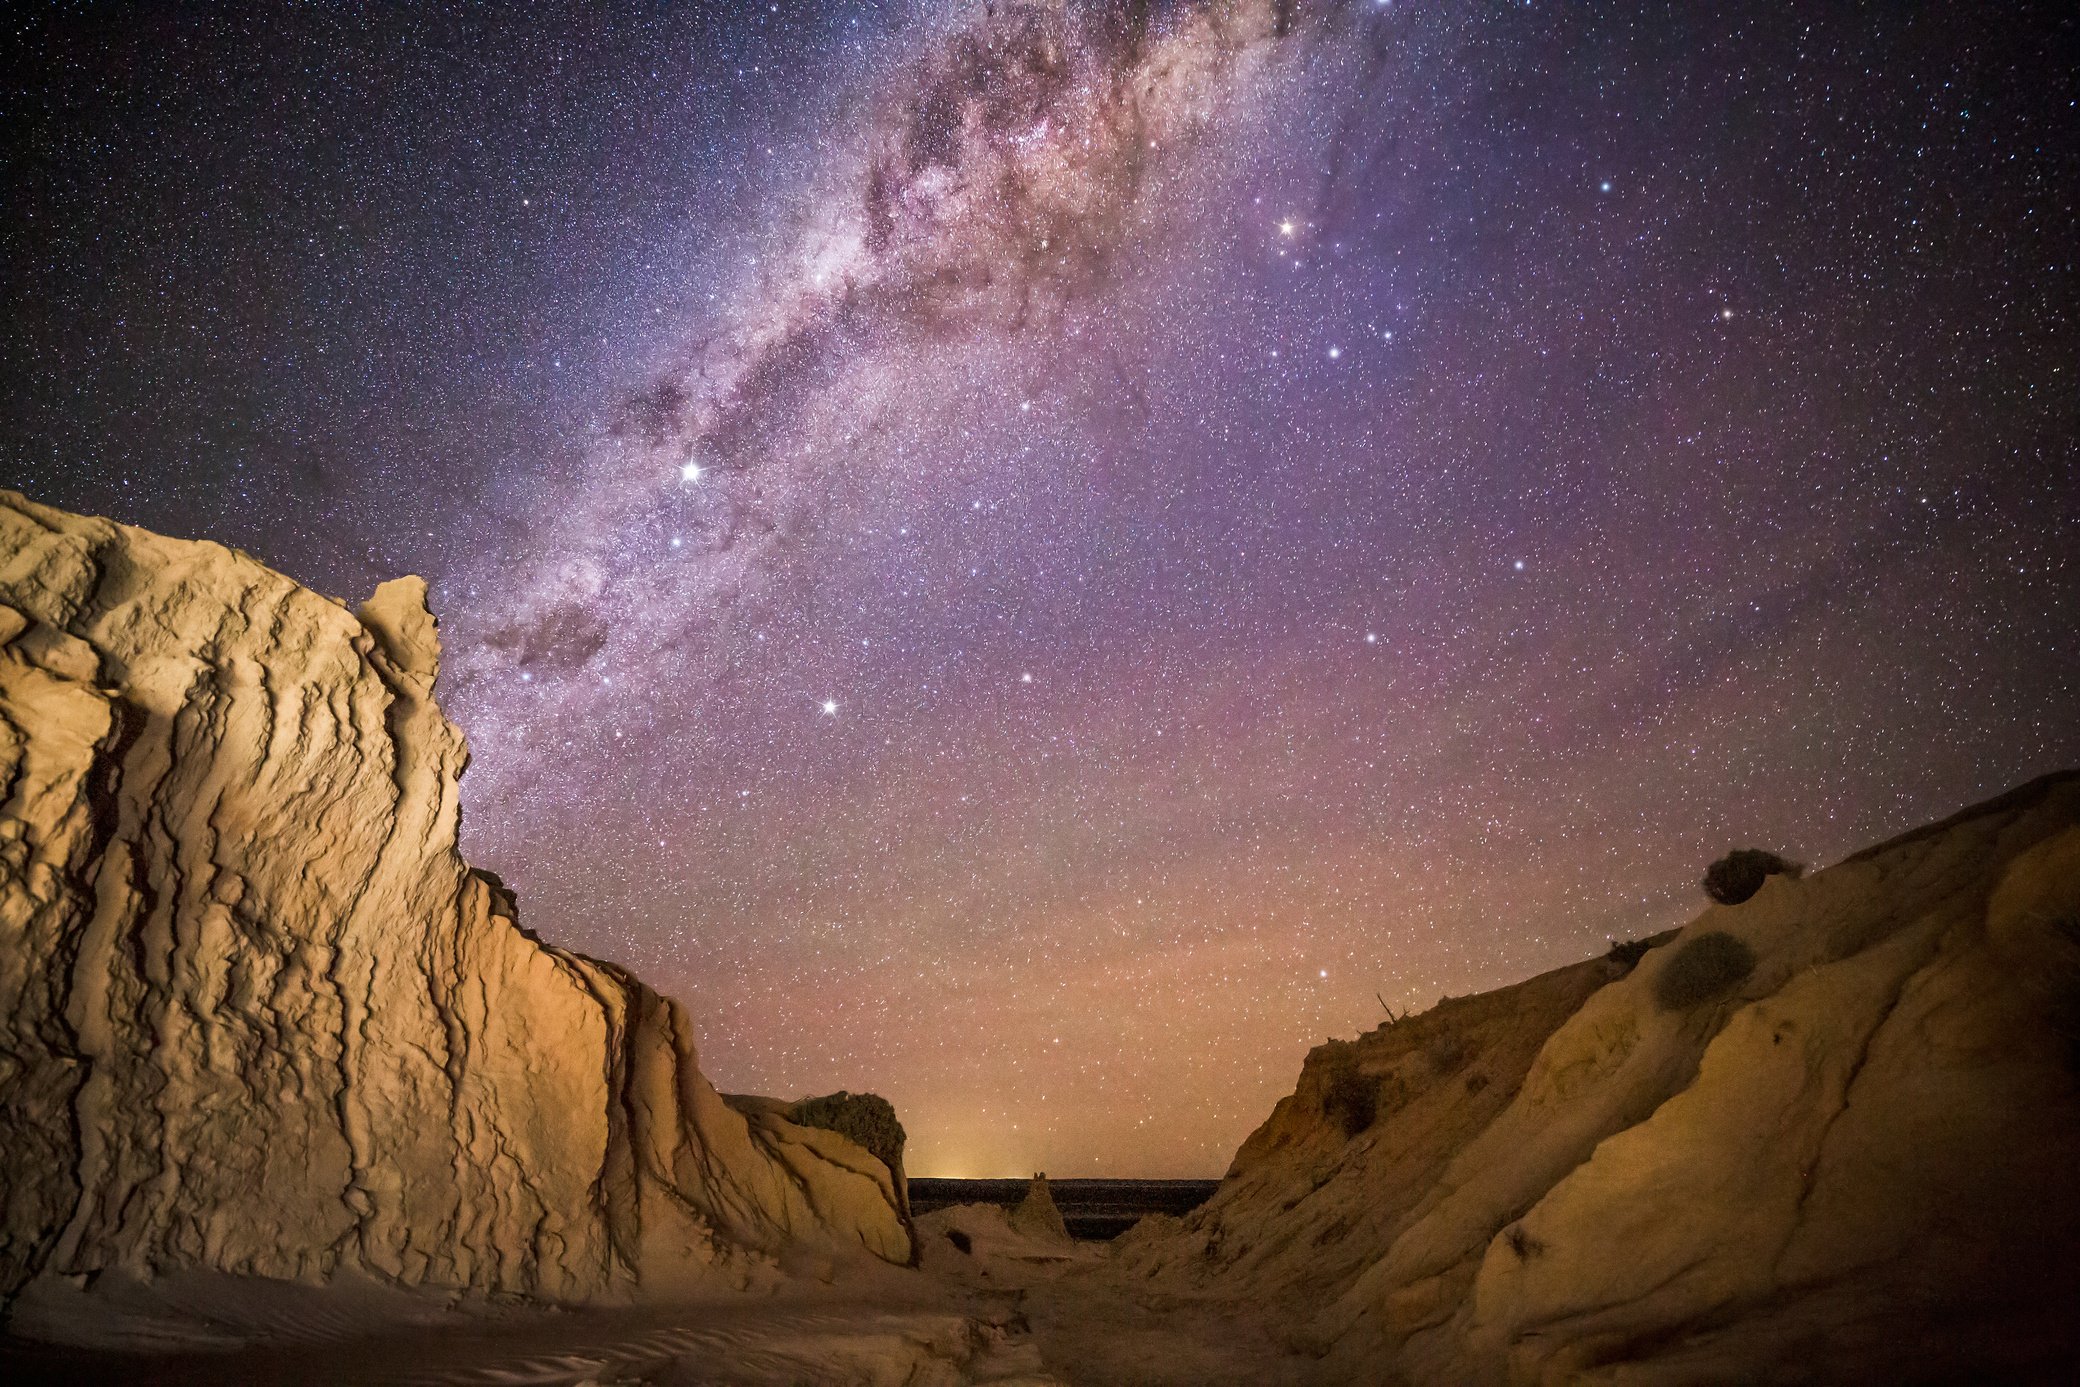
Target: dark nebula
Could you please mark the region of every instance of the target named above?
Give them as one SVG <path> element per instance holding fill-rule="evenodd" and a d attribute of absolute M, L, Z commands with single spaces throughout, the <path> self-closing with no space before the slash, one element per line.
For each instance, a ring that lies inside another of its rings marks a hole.
<path fill-rule="evenodd" d="M 1322 1037 L 1577 958 L 1690 917 L 1707 862 L 1752 843 L 1814 864 L 2080 756 L 2080 400 L 2074 245 L 2080 147 L 2075 19 L 2062 7 L 1416 5 L 1408 2 L 861 4 L 194 13 L 174 6 L 15 20 L 6 113 L 4 482 L 51 503 L 232 543 L 345 598 L 405 570 L 430 577 L 448 646 L 443 700 L 471 737 L 467 850 L 517 888 L 525 922 L 554 941 L 626 962 L 689 1004 L 723 1086 L 784 1094 L 873 1089 L 897 1104 L 919 1174 L 1214 1175 Z"/>

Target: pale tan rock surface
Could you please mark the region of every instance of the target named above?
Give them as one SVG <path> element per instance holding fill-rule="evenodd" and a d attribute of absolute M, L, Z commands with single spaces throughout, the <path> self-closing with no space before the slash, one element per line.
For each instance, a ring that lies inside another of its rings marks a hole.
<path fill-rule="evenodd" d="M 1059 1237 L 1047 1232 L 1032 1234 L 1013 1220 L 1012 1211 L 995 1204 L 954 1204 L 919 1217 L 916 1222 L 920 1247 L 920 1265 L 929 1273 L 976 1273 L 1002 1277 L 1000 1264 L 1015 1263 L 1057 1271 L 1075 1265 L 1089 1265 L 1103 1258 L 1103 1244 L 1077 1242 L 1065 1234 Z"/>
<path fill-rule="evenodd" d="M 2080 775 L 2053 776 L 1801 880 L 1775 876 L 1746 904 L 1714 907 L 1637 963 L 1599 959 L 1413 1017 L 1311 1053 L 1297 1090 L 1244 1145 L 1222 1190 L 1179 1225 L 1150 1227 L 1121 1240 L 1116 1271 L 1145 1292 L 1223 1298 L 1274 1307 L 1296 1345 L 1323 1355 L 1320 1381 L 1705 1383 L 1742 1382 L 2067 1381 L 2080 1356 L 2080 814 Z M 1663 999 L 1688 943 L 1721 933 L 1705 950 L 1753 963 L 1705 1000 L 1672 1008 Z"/>
<path fill-rule="evenodd" d="M 1008 1215 L 1009 1226 L 1021 1236 L 1036 1242 L 1067 1245 L 1072 1241 L 1065 1222 L 1052 1198 L 1051 1190 L 1044 1174 L 1034 1174 L 1026 1194 Z"/>
<path fill-rule="evenodd" d="M 313 1283 L 347 1271 L 383 1282 L 592 1301 L 732 1284 L 768 1274 L 772 1254 L 803 1245 L 910 1260 L 897 1177 L 844 1136 L 730 1108 L 700 1074 L 685 1013 L 621 969 L 547 946 L 516 925 L 511 896 L 457 855 L 458 789 L 466 748 L 432 699 L 440 645 L 419 579 L 387 582 L 355 613 L 232 551 L 58 512 L 0 491 L 0 1302 L 89 1284 L 96 1275 L 190 1269 Z"/>

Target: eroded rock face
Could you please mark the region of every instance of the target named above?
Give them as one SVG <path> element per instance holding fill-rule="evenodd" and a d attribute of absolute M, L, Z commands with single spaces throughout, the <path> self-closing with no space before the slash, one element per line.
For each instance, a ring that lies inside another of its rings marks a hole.
<path fill-rule="evenodd" d="M 741 1281 L 790 1244 L 860 1247 L 899 1263 L 912 1256 L 897 1176 L 844 1136 L 727 1106 L 699 1073 L 687 1016 L 621 969 L 546 946 L 516 925 L 508 892 L 461 862 L 456 843 L 464 741 L 432 700 L 439 640 L 418 579 L 387 582 L 355 613 L 232 551 L 61 513 L 0 491 L 0 1304 L 36 1286 L 181 1268 L 314 1282 L 348 1269 L 391 1281 L 570 1299 L 612 1298 Z"/>
<path fill-rule="evenodd" d="M 1037 1243 L 1067 1246 L 1072 1241 L 1064 1220 L 1052 1198 L 1051 1191 L 1044 1174 L 1036 1173 L 1020 1203 L 1009 1212 L 1008 1221 L 1010 1228 L 1021 1236 Z"/>
<path fill-rule="evenodd" d="M 1297 1090 L 1243 1146 L 1221 1191 L 1181 1225 L 1123 1239 L 1121 1261 L 1133 1276 L 1284 1305 L 1326 1359 L 1330 1380 L 1491 1383 L 2058 1380 L 2080 1359 L 2080 1262 L 2080 914 L 2080 774 L 2048 778 L 1809 877 L 1773 876 L 1744 904 L 1715 907 L 1643 957 L 1599 959 L 1436 1009 L 1310 1054 Z"/>

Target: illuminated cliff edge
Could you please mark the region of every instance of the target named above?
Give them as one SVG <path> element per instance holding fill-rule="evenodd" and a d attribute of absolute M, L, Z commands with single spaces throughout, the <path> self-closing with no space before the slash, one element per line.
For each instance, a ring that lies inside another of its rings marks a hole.
<path fill-rule="evenodd" d="M 420 580 L 390 581 L 355 613 L 232 551 L 48 509 L 0 491 L 0 1304 L 92 1286 L 108 1272 L 136 1278 L 193 1270 L 320 1284 L 348 1272 L 387 1283 L 590 1302 L 750 1283 L 789 1248 L 859 1248 L 898 1263 L 912 1254 L 898 1179 L 882 1161 L 837 1133 L 796 1126 L 770 1107 L 726 1105 L 697 1069 L 688 1017 L 622 969 L 548 946 L 516 925 L 511 895 L 457 855 L 458 787 L 467 751 L 432 697 L 440 647 Z"/>

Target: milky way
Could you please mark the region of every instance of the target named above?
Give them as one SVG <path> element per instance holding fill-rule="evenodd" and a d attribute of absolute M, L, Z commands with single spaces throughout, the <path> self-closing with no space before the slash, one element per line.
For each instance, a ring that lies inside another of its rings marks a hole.
<path fill-rule="evenodd" d="M 2079 757 L 2074 28 L 2062 12 L 1428 5 L 1237 3 L 737 6 L 492 18 L 467 10 L 44 22 L 17 35 L 40 75 L 9 95 L 4 481 L 49 502 L 241 545 L 317 587 L 353 598 L 400 570 L 429 574 L 448 646 L 442 698 L 472 739 L 465 847 L 519 889 L 524 922 L 554 941 L 624 961 L 689 1004 L 720 1085 L 787 1094 L 870 1087 L 898 1104 L 917 1173 L 1215 1174 L 1319 1041 L 1687 919 L 1705 861 L 1749 841 L 1820 861 Z"/>

